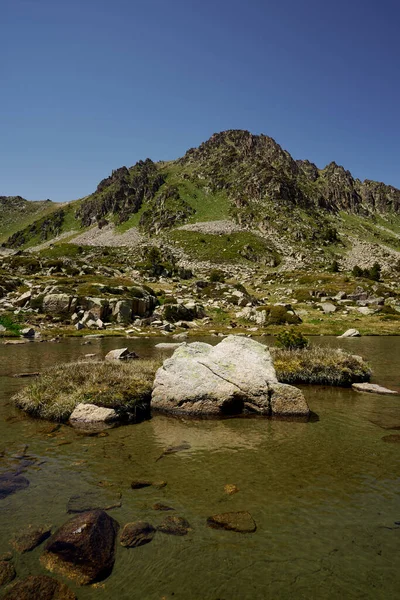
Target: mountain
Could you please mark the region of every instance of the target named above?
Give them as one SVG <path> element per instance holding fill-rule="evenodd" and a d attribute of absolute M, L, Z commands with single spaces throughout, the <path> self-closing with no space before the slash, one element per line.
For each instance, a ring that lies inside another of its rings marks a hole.
<path fill-rule="evenodd" d="M 48 214 L 54 210 L 59 206 L 50 200 L 38 201 L 29 201 L 19 196 L 0 196 L 0 242 L 4 241 L 13 233 L 29 225 L 42 216 Z"/>
<path fill-rule="evenodd" d="M 215 134 L 198 147 L 188 150 L 184 156 L 174 161 L 155 163 L 148 158 L 129 168 L 121 167 L 100 182 L 92 195 L 64 206 L 18 230 L 14 227 L 5 245 L 14 248 L 30 247 L 70 231 L 71 236 L 82 232 L 114 228 L 113 235 L 136 229 L 146 238 L 160 237 L 191 258 L 222 259 L 216 236 L 232 234 L 223 249 L 232 260 L 263 261 L 266 265 L 293 256 L 299 261 L 319 263 L 343 258 L 358 242 L 376 244 L 389 253 L 399 251 L 400 215 L 400 191 L 392 186 L 369 180 L 361 181 L 354 178 L 349 171 L 333 162 L 321 169 L 307 160 L 295 160 L 270 137 L 241 130 L 230 130 Z M 240 234 L 243 241 L 235 245 Z"/>

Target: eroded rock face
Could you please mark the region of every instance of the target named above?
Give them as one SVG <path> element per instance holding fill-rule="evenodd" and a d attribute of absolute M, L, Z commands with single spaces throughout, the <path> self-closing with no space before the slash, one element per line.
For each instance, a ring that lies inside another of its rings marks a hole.
<path fill-rule="evenodd" d="M 17 581 L 17 583 L 3 596 L 3 600 L 76 600 L 75 594 L 64 584 L 48 576 L 38 575 L 40 576 L 30 576 L 25 579 Z"/>
<path fill-rule="evenodd" d="M 156 373 L 152 397 L 152 408 L 172 413 L 198 415 L 212 415 L 219 416 L 246 413 L 253 413 L 265 415 L 308 415 L 309 409 L 300 389 L 278 383 L 270 352 L 267 347 L 251 339 L 238 336 L 229 336 L 215 346 L 199 342 L 181 345 Z"/>
<path fill-rule="evenodd" d="M 51 314 L 64 314 L 73 313 L 76 305 L 76 298 L 72 297 L 67 294 L 47 294 L 43 299 L 43 312 Z"/>
<path fill-rule="evenodd" d="M 69 520 L 56 531 L 47 544 L 41 561 L 48 570 L 58 572 L 74 580 L 83 585 L 106 578 L 111 572 L 114 564 L 116 535 L 118 530 L 118 523 L 103 510 L 93 510 L 79 515 Z"/>

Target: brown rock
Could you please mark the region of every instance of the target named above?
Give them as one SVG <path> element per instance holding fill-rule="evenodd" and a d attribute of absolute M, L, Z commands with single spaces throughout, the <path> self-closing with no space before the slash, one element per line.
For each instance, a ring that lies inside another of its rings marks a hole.
<path fill-rule="evenodd" d="M 12 563 L 12 562 L 3 560 L 5 561 L 0 561 L 0 587 L 9 583 L 15 578 L 16 574 L 14 567 Z"/>
<path fill-rule="evenodd" d="M 103 510 L 94 510 L 77 515 L 62 525 L 50 539 L 41 558 L 42 562 L 47 569 L 58 572 L 82 584 L 86 584 L 106 578 L 111 572 L 114 564 L 115 554 L 115 543 L 118 527 L 118 523 Z"/>
<path fill-rule="evenodd" d="M 37 576 L 28 576 L 26 579 L 20 580 L 3 596 L 3 600 L 76 600 L 75 594 L 64 584 L 52 578 L 42 575 Z"/>
<path fill-rule="evenodd" d="M 18 552 L 23 553 L 33 550 L 35 548 L 48 538 L 51 534 L 51 528 L 48 527 L 36 528 L 31 525 L 28 525 L 27 529 L 18 534 L 11 542 L 13 546 Z"/>
<path fill-rule="evenodd" d="M 169 506 L 162 503 L 155 503 L 152 508 L 154 509 L 152 510 L 163 511 L 171 511 L 175 510 L 174 508 L 170 507 Z"/>
<path fill-rule="evenodd" d="M 387 443 L 400 443 L 400 434 L 391 434 L 393 435 L 388 435 L 383 437 L 382 440 L 383 441 Z"/>
<path fill-rule="evenodd" d="M 239 492 L 239 488 L 234 484 L 226 484 L 224 487 L 224 492 L 229 495 L 232 495 L 238 492 Z"/>
<path fill-rule="evenodd" d="M 160 489 L 166 486 L 167 484 L 165 481 L 153 482 L 149 480 L 133 480 L 131 483 L 131 488 L 134 489 L 141 489 L 146 487 L 150 487 L 152 486 L 158 488 L 156 489 Z"/>
<path fill-rule="evenodd" d="M 156 528 L 163 533 L 173 535 L 182 536 L 187 534 L 191 528 L 187 520 L 182 517 L 174 516 L 170 516 L 165 518 L 161 524 Z"/>
<path fill-rule="evenodd" d="M 142 521 L 139 521 L 126 524 L 121 534 L 120 541 L 121 545 L 128 548 L 137 547 L 151 542 L 156 532 L 156 530 L 150 523 Z"/>
<path fill-rule="evenodd" d="M 221 529 L 244 533 L 251 533 L 256 531 L 257 526 L 251 515 L 246 511 L 241 511 L 237 512 L 229 512 L 212 516 L 207 519 L 207 525 L 212 528 L 217 529 Z"/>

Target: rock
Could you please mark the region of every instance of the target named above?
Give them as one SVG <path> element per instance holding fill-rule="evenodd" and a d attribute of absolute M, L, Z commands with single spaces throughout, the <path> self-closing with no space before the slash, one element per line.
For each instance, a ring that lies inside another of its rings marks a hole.
<path fill-rule="evenodd" d="M 120 492 L 111 496 L 106 496 L 102 493 L 98 491 L 88 491 L 81 494 L 75 495 L 70 498 L 67 504 L 67 513 L 81 513 L 96 510 L 109 510 L 113 508 L 121 507 L 122 504 Z"/>
<path fill-rule="evenodd" d="M 8 496 L 15 493 L 20 490 L 26 489 L 29 485 L 29 480 L 22 476 L 14 473 L 4 473 L 0 475 L 0 499 L 3 499 Z"/>
<path fill-rule="evenodd" d="M 76 298 L 70 296 L 66 294 L 46 294 L 43 299 L 43 312 L 45 313 L 54 315 L 74 313 L 76 305 Z"/>
<path fill-rule="evenodd" d="M 85 325 L 83 323 L 79 322 L 74 325 L 76 330 L 81 330 L 85 328 Z"/>
<path fill-rule="evenodd" d="M 191 446 L 187 441 L 186 443 L 185 441 L 180 444 L 175 446 L 170 446 L 164 450 L 160 456 L 156 459 L 156 462 L 163 458 L 165 456 L 177 453 L 191 448 Z"/>
<path fill-rule="evenodd" d="M 238 492 L 239 492 L 239 488 L 234 484 L 225 484 L 224 487 L 224 492 L 228 495 L 232 495 Z"/>
<path fill-rule="evenodd" d="M 347 298 L 347 296 L 346 292 L 340 291 L 335 295 L 333 299 L 338 300 L 343 300 Z"/>
<path fill-rule="evenodd" d="M 400 434 L 393 434 L 382 437 L 382 441 L 383 441 L 387 443 L 400 443 Z"/>
<path fill-rule="evenodd" d="M 16 574 L 15 569 L 11 561 L 0 561 L 0 587 L 9 583 L 15 578 Z"/>
<path fill-rule="evenodd" d="M 118 323 L 126 323 L 132 320 L 133 308 L 131 300 L 120 300 L 115 303 L 112 309 L 112 314 Z"/>
<path fill-rule="evenodd" d="M 163 511 L 174 511 L 175 509 L 166 505 L 162 503 L 155 503 L 152 508 L 154 509 L 152 510 Z"/>
<path fill-rule="evenodd" d="M 59 572 L 65 576 L 75 580 L 82 585 L 102 580 L 110 574 L 114 565 L 115 553 L 115 542 L 119 524 L 103 510 L 95 510 L 77 515 L 62 525 L 50 539 L 41 558 L 42 563 L 48 570 Z"/>
<path fill-rule="evenodd" d="M 341 335 L 337 337 L 339 338 L 356 337 L 360 337 L 361 334 L 360 333 L 357 329 L 352 328 L 347 330 Z"/>
<path fill-rule="evenodd" d="M 369 315 L 373 314 L 374 310 L 366 306 L 362 306 L 364 307 L 359 307 L 355 310 L 361 314 L 365 316 L 369 316 Z"/>
<path fill-rule="evenodd" d="M 31 525 L 29 525 L 26 529 L 18 534 L 12 541 L 12 545 L 19 553 L 23 553 L 31 551 L 45 541 L 51 534 L 51 527 L 42 527 L 38 528 Z"/>
<path fill-rule="evenodd" d="M 18 580 L 12 587 L 3 597 L 3 600 L 77 600 L 75 595 L 65 584 L 47 576 L 41 575 L 33 576 L 31 575 L 22 580 Z"/>
<path fill-rule="evenodd" d="M 164 481 L 155 482 L 147 480 L 133 480 L 131 483 L 131 489 L 140 489 L 148 487 L 154 487 L 158 489 L 165 487 L 168 484 Z"/>
<path fill-rule="evenodd" d="M 35 336 L 35 331 L 32 327 L 28 327 L 21 330 L 21 335 L 25 338 L 31 338 Z"/>
<path fill-rule="evenodd" d="M 0 333 L 2 333 L 6 332 L 7 328 L 0 324 Z"/>
<path fill-rule="evenodd" d="M 366 383 L 352 383 L 352 387 L 355 391 L 362 392 L 378 394 L 383 395 L 398 395 L 399 393 L 398 391 L 394 391 L 376 384 Z"/>
<path fill-rule="evenodd" d="M 190 303 L 186 305 L 180 304 L 166 304 L 160 309 L 160 313 L 167 322 L 176 323 L 180 321 L 191 321 L 197 318 L 203 318 L 205 315 L 203 306 L 194 303 Z"/>
<path fill-rule="evenodd" d="M 306 415 L 310 411 L 300 391 L 292 386 L 272 387 L 278 383 L 271 356 L 267 347 L 249 338 L 230 335 L 215 346 L 199 342 L 181 345 L 156 373 L 152 396 L 152 408 L 173 413 L 199 415 L 203 414 L 219 416 L 246 413 L 256 413 L 265 415 L 278 414 L 294 414 Z M 275 393 L 275 402 L 270 402 Z"/>
<path fill-rule="evenodd" d="M 156 530 L 150 523 L 142 521 L 136 521 L 138 522 L 129 523 L 124 527 L 120 537 L 120 541 L 121 545 L 128 548 L 137 547 L 151 542 L 156 532 Z"/>
<path fill-rule="evenodd" d="M 337 309 L 335 305 L 331 303 L 327 302 L 321 303 L 321 305 L 322 309 L 325 314 L 328 314 L 336 312 Z"/>
<path fill-rule="evenodd" d="M 272 392 L 270 397 L 271 413 L 273 414 L 285 416 L 309 416 L 309 408 L 300 389 L 299 389 L 287 384 L 278 383 L 270 385 Z"/>
<path fill-rule="evenodd" d="M 134 352 L 129 352 L 128 348 L 121 348 L 119 349 L 112 350 L 105 356 L 105 360 L 124 360 L 135 359 L 139 358 L 138 355 Z"/>
<path fill-rule="evenodd" d="M 182 517 L 174 516 L 167 516 L 157 528 L 157 530 L 163 533 L 172 535 L 183 536 L 187 534 L 191 530 L 190 525 L 186 519 Z"/>
<path fill-rule="evenodd" d="M 23 307 L 25 304 L 31 300 L 32 295 L 31 291 L 27 291 L 20 296 L 14 301 L 14 305 L 21 307 Z"/>
<path fill-rule="evenodd" d="M 21 378 L 36 377 L 40 375 L 40 372 L 26 372 L 22 373 L 18 373 L 13 375 L 14 378 Z"/>
<path fill-rule="evenodd" d="M 251 515 L 246 511 L 240 511 L 238 512 L 230 512 L 219 514 L 212 516 L 207 519 L 207 525 L 212 528 L 217 529 L 221 529 L 243 533 L 251 533 L 256 531 L 257 526 Z"/>
<path fill-rule="evenodd" d="M 180 346 L 182 344 L 180 343 L 159 343 L 155 345 L 155 348 L 160 349 L 167 350 L 174 349 Z"/>
<path fill-rule="evenodd" d="M 69 420 L 72 425 L 79 424 L 84 424 L 107 423 L 118 420 L 118 416 L 115 410 L 109 408 L 101 407 L 91 404 L 80 403 L 75 408 L 70 416 Z"/>

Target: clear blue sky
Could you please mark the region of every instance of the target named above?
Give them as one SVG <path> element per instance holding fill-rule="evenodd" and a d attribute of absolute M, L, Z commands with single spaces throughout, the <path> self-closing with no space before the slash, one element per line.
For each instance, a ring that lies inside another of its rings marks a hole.
<path fill-rule="evenodd" d="M 167 160 L 181 156 L 190 147 L 196 146 L 215 132 L 236 127 L 272 136 L 296 158 L 308 158 L 321 167 L 333 160 L 350 169 L 355 177 L 376 179 L 400 187 L 400 6 L 398 0 L 338 0 L 332 3 L 321 0 L 112 0 L 0 0 L 0 195 L 21 195 L 29 199 L 70 200 L 92 192 L 99 181 L 120 165 L 130 166 L 140 159 Z"/>

